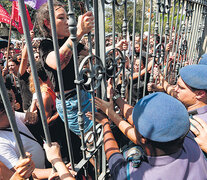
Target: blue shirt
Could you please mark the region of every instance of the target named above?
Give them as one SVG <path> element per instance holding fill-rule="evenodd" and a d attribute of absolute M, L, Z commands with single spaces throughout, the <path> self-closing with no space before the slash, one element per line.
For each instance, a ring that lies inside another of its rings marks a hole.
<path fill-rule="evenodd" d="M 207 162 L 201 150 L 197 144 L 192 138 L 186 137 L 184 141 L 183 148 L 179 150 L 179 151 L 175 153 L 170 155 L 153 157 L 147 156 L 148 162 L 143 161 L 139 168 L 133 168 L 131 163 L 127 163 L 122 154 L 116 153 L 111 156 L 109 160 L 109 166 L 113 179 L 121 180 L 126 179 L 138 180 L 142 179 L 147 180 L 186 180 L 184 179 L 191 180 L 203 180 L 207 179 Z"/>
<path fill-rule="evenodd" d="M 201 107 L 197 109 L 195 110 L 197 110 L 197 114 L 194 116 L 202 119 L 207 123 L 207 105 L 202 107 Z"/>

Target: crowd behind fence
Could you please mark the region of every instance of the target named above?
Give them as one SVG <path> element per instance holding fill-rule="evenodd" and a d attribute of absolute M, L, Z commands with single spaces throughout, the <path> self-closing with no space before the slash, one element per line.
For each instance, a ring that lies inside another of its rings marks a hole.
<path fill-rule="evenodd" d="M 129 35 L 127 8 L 128 1 L 108 0 L 95 0 L 91 3 L 87 0 L 84 3 L 86 11 L 92 8 L 95 19 L 94 31 L 89 33 L 79 41 L 89 48 L 89 55 L 83 58 L 79 63 L 77 47 L 77 24 L 72 1 L 68 0 L 68 9 L 70 37 L 72 41 L 72 49 L 74 61 L 75 76 L 75 80 L 78 104 L 78 120 L 81 137 L 81 143 L 82 159 L 77 163 L 74 162 L 73 142 L 71 139 L 71 134 L 69 130 L 67 116 L 65 101 L 64 86 L 60 61 L 59 48 L 56 32 L 53 2 L 52 0 L 48 0 L 53 42 L 57 66 L 57 73 L 64 118 L 64 124 L 66 135 L 69 160 L 72 168 L 77 171 L 83 169 L 84 174 L 87 175 L 88 171 L 87 165 L 90 159 L 94 159 L 94 179 L 104 179 L 107 173 L 107 164 L 103 146 L 103 137 L 102 126 L 96 123 L 94 115 L 96 111 L 94 97 L 97 96 L 103 99 L 107 99 L 106 91 L 107 81 L 111 77 L 113 87 L 122 95 L 120 96 L 131 105 L 135 105 L 137 101 L 151 92 L 147 87 L 147 83 L 156 84 L 161 83 L 157 75 L 161 73 L 165 79 L 171 84 L 175 84 L 179 76 L 179 70 L 183 67 L 190 64 L 197 64 L 201 56 L 205 50 L 202 49 L 205 38 L 207 9 L 207 0 L 156 0 L 142 1 L 142 14 L 140 34 L 136 32 L 137 21 L 136 10 L 138 1 L 133 0 L 133 25 L 132 33 Z M 28 51 L 28 56 L 37 96 L 44 133 L 47 144 L 51 145 L 51 139 L 46 118 L 35 61 L 32 43 L 30 37 L 26 13 L 23 0 L 18 0 L 19 4 L 26 43 Z M 16 139 L 19 151 L 21 156 L 25 157 L 24 148 L 15 121 L 15 117 L 11 107 L 2 75 L 0 77 L 0 91 L 10 123 L 12 129 Z M 81 102 L 81 88 L 91 94 L 93 128 L 86 136 L 84 132 L 84 123 Z M 124 7 L 124 15 L 121 35 L 116 33 L 116 9 L 119 7 Z M 109 36 L 105 31 L 105 6 L 112 8 L 112 31 Z M 111 125 L 114 129 L 116 133 L 116 127 Z M 145 15 L 149 8 L 148 16 Z M 127 42 L 127 46 L 124 48 L 125 42 Z M 90 143 L 90 148 L 86 145 Z M 118 109 L 115 110 L 119 113 Z"/>

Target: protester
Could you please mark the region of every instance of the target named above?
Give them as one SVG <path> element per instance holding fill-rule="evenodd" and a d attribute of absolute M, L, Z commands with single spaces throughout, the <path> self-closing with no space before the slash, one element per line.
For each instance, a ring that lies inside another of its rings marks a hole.
<path fill-rule="evenodd" d="M 5 180 L 20 180 L 30 178 L 28 177 L 32 176 L 32 172 L 33 172 L 35 168 L 35 164 L 34 163 L 31 159 L 31 153 L 30 155 L 27 151 L 26 153 L 26 158 L 22 159 L 22 158 L 19 159 L 15 167 L 14 166 L 15 171 L 16 172 L 14 172 L 9 169 L 1 162 L 0 163 L 0 179 Z"/>
<path fill-rule="evenodd" d="M 32 155 L 32 160 L 34 161 L 35 165 L 35 169 L 33 173 L 34 176 L 40 179 L 42 178 L 43 179 L 49 177 L 50 172 L 51 174 L 51 169 L 43 169 L 45 165 L 45 162 L 44 153 L 40 145 L 39 145 L 34 137 L 28 129 L 24 124 L 23 122 L 25 117 L 25 113 L 17 112 L 15 112 L 15 117 L 17 125 L 24 148 L 25 151 L 31 153 Z M 18 160 L 20 156 L 16 143 L 12 130 L 11 131 L 9 122 L 3 103 L 2 99 L 0 96 L 0 120 L 1 118 L 0 125 L 0 161 L 4 163 L 10 170 L 15 171 L 15 167 L 17 164 Z M 13 105 L 13 101 L 12 96 L 9 92 L 10 102 L 11 100 L 11 105 Z"/>
<path fill-rule="evenodd" d="M 44 144 L 44 147 L 48 161 L 54 166 L 57 171 L 58 175 L 56 176 L 59 176 L 61 180 L 75 180 L 74 176 L 77 174 L 75 171 L 69 170 L 70 167 L 67 167 L 64 163 L 61 156 L 60 151 L 60 145 L 59 147 L 58 143 L 52 143 L 51 146 Z M 51 175 L 51 176 L 55 177 L 54 171 Z"/>
<path fill-rule="evenodd" d="M 68 120 L 69 127 L 75 134 L 80 135 L 80 132 L 78 122 L 78 104 L 76 90 L 76 86 L 74 82 L 75 79 L 74 62 L 72 55 L 72 42 L 68 35 L 70 35 L 68 27 L 67 14 L 64 9 L 62 4 L 55 1 L 54 5 L 56 24 L 56 28 L 58 39 L 60 50 L 59 48 L 61 66 L 63 77 L 65 97 L 66 99 L 66 105 Z M 57 74 L 57 70 L 56 59 L 52 41 L 47 39 L 41 41 L 40 48 L 40 59 L 46 71 L 51 82 L 53 83 L 54 89 L 58 98 L 56 100 L 56 107 L 59 114 L 63 120 L 63 108 L 61 103 L 58 83 Z M 47 37 L 51 38 L 51 27 L 49 17 L 48 5 L 44 3 L 40 8 L 38 12 L 37 17 L 38 22 L 41 32 Z M 91 31 L 94 26 L 94 17 L 92 16 L 92 12 L 88 12 L 83 15 L 79 17 L 77 27 L 77 42 L 81 39 L 83 35 Z M 91 103 L 89 102 L 90 94 L 81 89 L 81 96 L 82 108 L 83 112 L 91 111 Z M 88 119 L 85 115 L 83 115 L 84 121 L 84 131 L 85 133 L 91 129 L 93 122 Z M 80 42 L 77 47 L 79 56 L 81 55 L 81 51 L 85 48 Z"/>
<path fill-rule="evenodd" d="M 22 112 L 23 111 L 22 106 L 22 98 L 20 89 L 20 85 L 19 80 L 17 76 L 19 67 L 19 62 L 15 59 L 17 58 L 10 60 L 8 62 L 8 69 L 9 71 L 7 75 L 3 74 L 5 75 L 4 79 L 5 77 L 5 83 L 6 87 L 8 90 L 12 90 L 14 92 L 15 96 L 15 110 Z M 4 68 L 6 73 L 7 69 L 5 68 Z"/>
<path fill-rule="evenodd" d="M 19 80 L 21 93 L 22 97 L 23 105 L 23 111 L 25 112 L 29 111 L 31 105 L 32 99 L 32 94 L 29 88 L 29 82 L 30 72 L 27 71 L 28 67 L 31 67 L 29 66 L 28 57 L 27 47 L 25 44 L 22 50 L 22 59 L 20 64 L 18 73 L 17 75 Z M 34 31 L 30 31 L 30 36 L 32 41 L 34 37 Z"/>

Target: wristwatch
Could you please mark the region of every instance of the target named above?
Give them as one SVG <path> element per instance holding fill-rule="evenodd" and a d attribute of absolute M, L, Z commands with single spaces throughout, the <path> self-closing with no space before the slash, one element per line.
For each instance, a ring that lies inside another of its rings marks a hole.
<path fill-rule="evenodd" d="M 120 94 L 117 94 L 112 97 L 112 98 L 114 102 L 120 97 L 121 97 Z"/>

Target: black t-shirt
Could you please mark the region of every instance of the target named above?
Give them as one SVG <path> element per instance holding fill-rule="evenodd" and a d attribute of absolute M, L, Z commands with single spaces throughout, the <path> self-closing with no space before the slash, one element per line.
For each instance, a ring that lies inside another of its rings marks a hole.
<path fill-rule="evenodd" d="M 22 98 L 20 89 L 20 85 L 19 81 L 17 77 L 11 74 L 7 74 L 5 77 L 5 85 L 8 90 L 11 90 L 12 89 L 14 93 L 15 97 L 16 103 L 19 103 L 20 105 L 20 109 L 16 110 L 22 112 L 23 108 L 22 110 Z"/>
<path fill-rule="evenodd" d="M 30 74 L 26 71 L 22 76 L 18 73 L 18 75 L 20 86 L 21 93 L 22 97 L 23 105 L 23 110 L 28 110 L 31 104 L 32 100 L 32 94 L 29 87 L 30 82 L 29 81 Z"/>
<path fill-rule="evenodd" d="M 40 59 L 43 66 L 44 67 L 47 74 L 54 87 L 54 91 L 57 92 L 59 92 L 58 80 L 57 71 L 49 67 L 46 63 L 46 58 L 49 53 L 54 50 L 53 43 L 51 39 L 44 39 L 40 44 Z M 76 86 L 74 82 L 75 78 L 75 73 L 73 55 L 66 67 L 62 70 L 62 75 L 63 79 L 64 89 L 65 91 L 70 90 L 75 88 Z M 65 42 L 68 38 L 66 37 L 67 38 L 57 40 L 60 48 Z M 79 43 L 77 49 L 79 54 L 80 51 L 83 50 L 84 46 L 83 45 Z"/>

